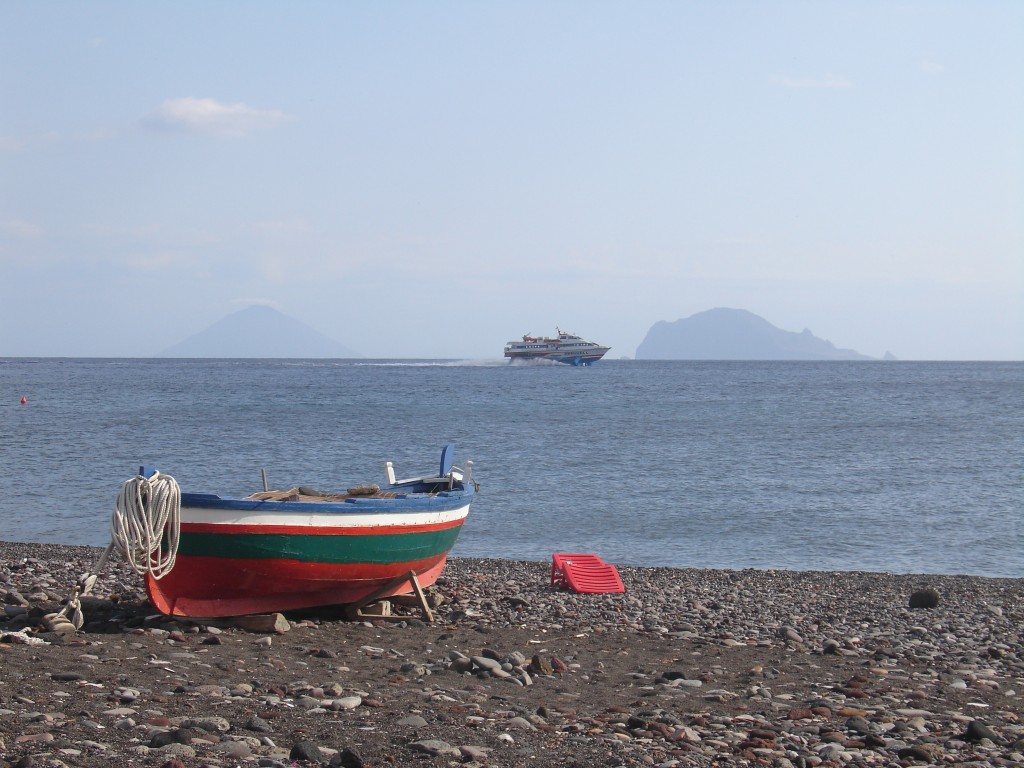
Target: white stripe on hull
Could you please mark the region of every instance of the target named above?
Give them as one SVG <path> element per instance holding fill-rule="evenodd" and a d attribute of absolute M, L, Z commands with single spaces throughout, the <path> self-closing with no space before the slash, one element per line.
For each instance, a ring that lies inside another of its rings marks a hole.
<path fill-rule="evenodd" d="M 444 511 L 363 514 L 328 512 L 318 514 L 299 510 L 293 512 L 222 509 L 181 506 L 181 519 L 183 523 L 235 525 L 299 526 L 306 527 L 364 527 L 428 525 L 456 521 L 467 517 L 470 504 L 455 509 Z"/>

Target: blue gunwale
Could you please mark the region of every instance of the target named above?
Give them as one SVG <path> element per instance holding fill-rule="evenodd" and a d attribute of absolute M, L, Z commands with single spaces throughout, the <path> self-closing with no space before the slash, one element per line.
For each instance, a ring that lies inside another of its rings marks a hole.
<path fill-rule="evenodd" d="M 474 493 L 473 488 L 462 490 L 443 491 L 436 494 L 410 493 L 391 498 L 354 497 L 341 501 L 283 501 L 234 498 L 202 493 L 182 493 L 181 498 L 182 508 L 214 509 L 248 511 L 357 514 L 434 512 L 454 510 L 471 503 Z"/>

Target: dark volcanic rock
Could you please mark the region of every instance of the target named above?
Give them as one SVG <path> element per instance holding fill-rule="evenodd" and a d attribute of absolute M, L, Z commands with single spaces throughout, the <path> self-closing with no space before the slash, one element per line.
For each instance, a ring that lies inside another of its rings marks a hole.
<path fill-rule="evenodd" d="M 314 743 L 308 740 L 300 740 L 295 743 L 290 750 L 289 757 L 292 760 L 320 762 L 324 762 L 324 755 L 320 748 Z"/>
<path fill-rule="evenodd" d="M 928 609 L 935 608 L 939 605 L 940 597 L 938 592 L 935 589 L 928 588 L 917 590 L 910 595 L 909 602 L 909 608 L 914 609 L 926 608 Z"/>

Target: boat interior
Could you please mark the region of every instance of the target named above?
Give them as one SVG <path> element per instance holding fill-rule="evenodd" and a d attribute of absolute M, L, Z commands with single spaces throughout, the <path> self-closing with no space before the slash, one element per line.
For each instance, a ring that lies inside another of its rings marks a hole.
<path fill-rule="evenodd" d="M 438 476 L 418 477 L 397 481 L 392 462 L 386 462 L 385 469 L 388 482 L 387 490 L 382 490 L 380 486 L 374 483 L 367 483 L 348 487 L 344 493 L 336 492 L 324 492 L 305 486 L 294 487 L 287 490 L 266 490 L 251 494 L 245 498 L 251 500 L 279 501 L 340 502 L 356 498 L 371 498 L 380 499 L 397 498 L 413 493 L 437 493 L 452 490 L 458 481 L 468 485 L 472 480 L 472 461 L 467 461 L 465 470 L 453 466 L 454 444 L 447 444 L 442 451 Z M 266 479 L 264 475 L 264 486 L 266 489 Z"/>

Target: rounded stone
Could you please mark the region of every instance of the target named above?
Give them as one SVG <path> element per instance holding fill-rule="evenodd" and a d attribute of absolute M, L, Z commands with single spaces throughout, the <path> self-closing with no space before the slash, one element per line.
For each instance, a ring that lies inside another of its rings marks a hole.
<path fill-rule="evenodd" d="M 909 601 L 909 608 L 914 609 L 929 609 L 937 607 L 940 601 L 939 593 L 935 589 L 929 588 L 915 590 L 910 596 Z"/>

